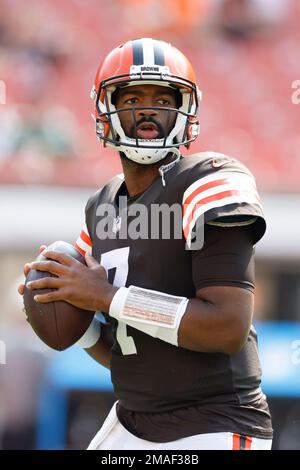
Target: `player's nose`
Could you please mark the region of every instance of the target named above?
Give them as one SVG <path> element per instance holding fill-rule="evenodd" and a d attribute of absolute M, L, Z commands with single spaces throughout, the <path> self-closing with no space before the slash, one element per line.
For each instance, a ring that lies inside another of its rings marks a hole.
<path fill-rule="evenodd" d="M 153 109 L 139 109 L 137 113 L 139 117 L 144 117 L 149 116 L 153 117 L 157 116 L 158 113 L 157 110 Z"/>
<path fill-rule="evenodd" d="M 158 114 L 158 110 L 155 109 L 155 105 L 153 99 L 150 97 L 144 97 L 141 100 L 139 105 L 142 109 L 137 110 L 138 114 L 140 117 L 147 116 L 155 116 Z"/>

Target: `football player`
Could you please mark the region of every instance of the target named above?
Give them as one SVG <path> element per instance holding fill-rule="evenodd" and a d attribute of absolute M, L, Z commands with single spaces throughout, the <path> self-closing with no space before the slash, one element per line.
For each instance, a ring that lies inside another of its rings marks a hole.
<path fill-rule="evenodd" d="M 265 222 L 253 175 L 236 159 L 213 152 L 204 152 L 185 157 L 180 154 L 180 146 L 189 147 L 199 134 L 198 109 L 201 96 L 191 64 L 181 52 L 170 44 L 149 38 L 130 40 L 111 51 L 98 69 L 92 95 L 95 105 L 96 133 L 103 145 L 119 152 L 124 173 L 115 177 L 89 199 L 86 206 L 84 227 L 76 244 L 79 251 L 86 256 L 88 268 L 62 254 L 44 251 L 50 261 L 31 264 L 37 269 L 49 271 L 57 276 L 32 282 L 31 289 L 53 287 L 53 292 L 35 296 L 38 302 L 65 300 L 79 307 L 102 312 L 105 321 L 96 318 L 78 343 L 100 363 L 110 368 L 115 395 L 117 400 L 102 427 L 90 444 L 89 449 L 270 449 L 272 441 L 271 419 L 266 398 L 260 386 L 261 374 L 255 329 L 252 325 L 254 294 L 254 270 L 253 247 L 264 234 Z M 161 229 L 166 213 L 155 222 L 152 209 L 180 207 L 180 220 L 174 216 L 166 233 Z"/>

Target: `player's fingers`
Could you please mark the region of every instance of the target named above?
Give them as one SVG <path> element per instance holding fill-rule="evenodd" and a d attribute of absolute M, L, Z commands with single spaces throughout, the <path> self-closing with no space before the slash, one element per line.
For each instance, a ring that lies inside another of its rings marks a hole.
<path fill-rule="evenodd" d="M 85 254 L 85 260 L 88 267 L 90 268 L 99 266 L 99 264 L 95 258 L 87 252 Z"/>
<path fill-rule="evenodd" d="M 41 245 L 39 248 L 39 253 L 42 253 L 46 248 L 47 250 L 47 245 Z"/>
<path fill-rule="evenodd" d="M 26 263 L 24 266 L 23 271 L 25 276 L 27 276 L 27 275 L 31 268 L 31 263 Z"/>
<path fill-rule="evenodd" d="M 24 284 L 20 284 L 18 287 L 18 292 L 21 296 L 22 295 L 24 294 L 24 290 L 25 286 Z"/>
<path fill-rule="evenodd" d="M 59 263 L 69 266 L 73 265 L 76 263 L 78 263 L 79 262 L 72 257 L 66 254 L 57 252 L 55 251 L 51 251 L 45 250 L 42 255 L 49 259 L 51 259 L 58 262 Z"/>
<path fill-rule="evenodd" d="M 26 288 L 27 287 L 32 290 L 37 289 L 57 288 L 61 287 L 61 279 L 56 277 L 46 277 L 33 281 L 31 281 L 26 284 Z"/>
<path fill-rule="evenodd" d="M 31 265 L 31 269 L 34 269 L 40 271 L 46 271 L 56 275 L 62 275 L 66 273 L 66 267 L 61 264 L 54 261 L 40 261 L 38 262 L 33 262 Z"/>
<path fill-rule="evenodd" d="M 38 294 L 34 296 L 34 300 L 39 303 L 46 303 L 54 301 L 65 300 L 64 297 L 63 292 L 62 294 L 61 289 L 58 289 L 51 292 L 44 294 Z"/>

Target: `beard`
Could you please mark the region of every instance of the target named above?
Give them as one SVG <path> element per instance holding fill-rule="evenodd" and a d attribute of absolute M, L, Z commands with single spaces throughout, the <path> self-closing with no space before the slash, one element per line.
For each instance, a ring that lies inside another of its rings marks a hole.
<path fill-rule="evenodd" d="M 163 139 L 166 137 L 166 133 L 162 125 L 159 121 L 152 117 L 143 117 L 138 121 L 134 124 L 132 126 L 129 133 L 128 137 L 131 138 L 135 139 L 136 138 L 140 139 L 137 135 L 137 131 L 139 127 L 143 124 L 153 124 L 157 129 L 158 133 L 155 139 Z"/>

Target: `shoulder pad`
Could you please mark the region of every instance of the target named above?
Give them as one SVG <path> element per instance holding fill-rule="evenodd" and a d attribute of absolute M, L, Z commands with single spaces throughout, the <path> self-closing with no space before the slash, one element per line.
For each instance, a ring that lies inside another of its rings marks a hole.
<path fill-rule="evenodd" d="M 210 173 L 213 173 L 221 171 L 233 171 L 242 172 L 247 174 L 252 175 L 248 168 L 237 159 L 226 155 L 221 153 L 210 151 L 195 154 L 184 158 L 184 163 L 186 167 L 190 169 L 191 173 L 196 177 L 205 176 Z"/>
<path fill-rule="evenodd" d="M 228 227 L 235 225 L 235 218 L 238 226 L 244 225 L 243 221 L 247 222 L 255 218 L 260 222 L 251 224 L 254 226 L 260 226 L 260 234 L 253 237 L 257 241 L 262 236 L 265 230 L 265 223 L 263 217 L 263 211 L 257 190 L 254 176 L 242 163 L 235 159 L 219 153 L 213 152 L 205 152 L 201 154 L 197 154 L 198 159 L 194 160 L 190 168 L 189 175 L 186 181 L 185 189 L 182 202 L 183 206 L 183 228 L 185 236 L 188 241 L 191 237 L 196 223 L 201 216 L 204 223 L 221 220 L 222 226 L 227 226 L 228 219 Z"/>

